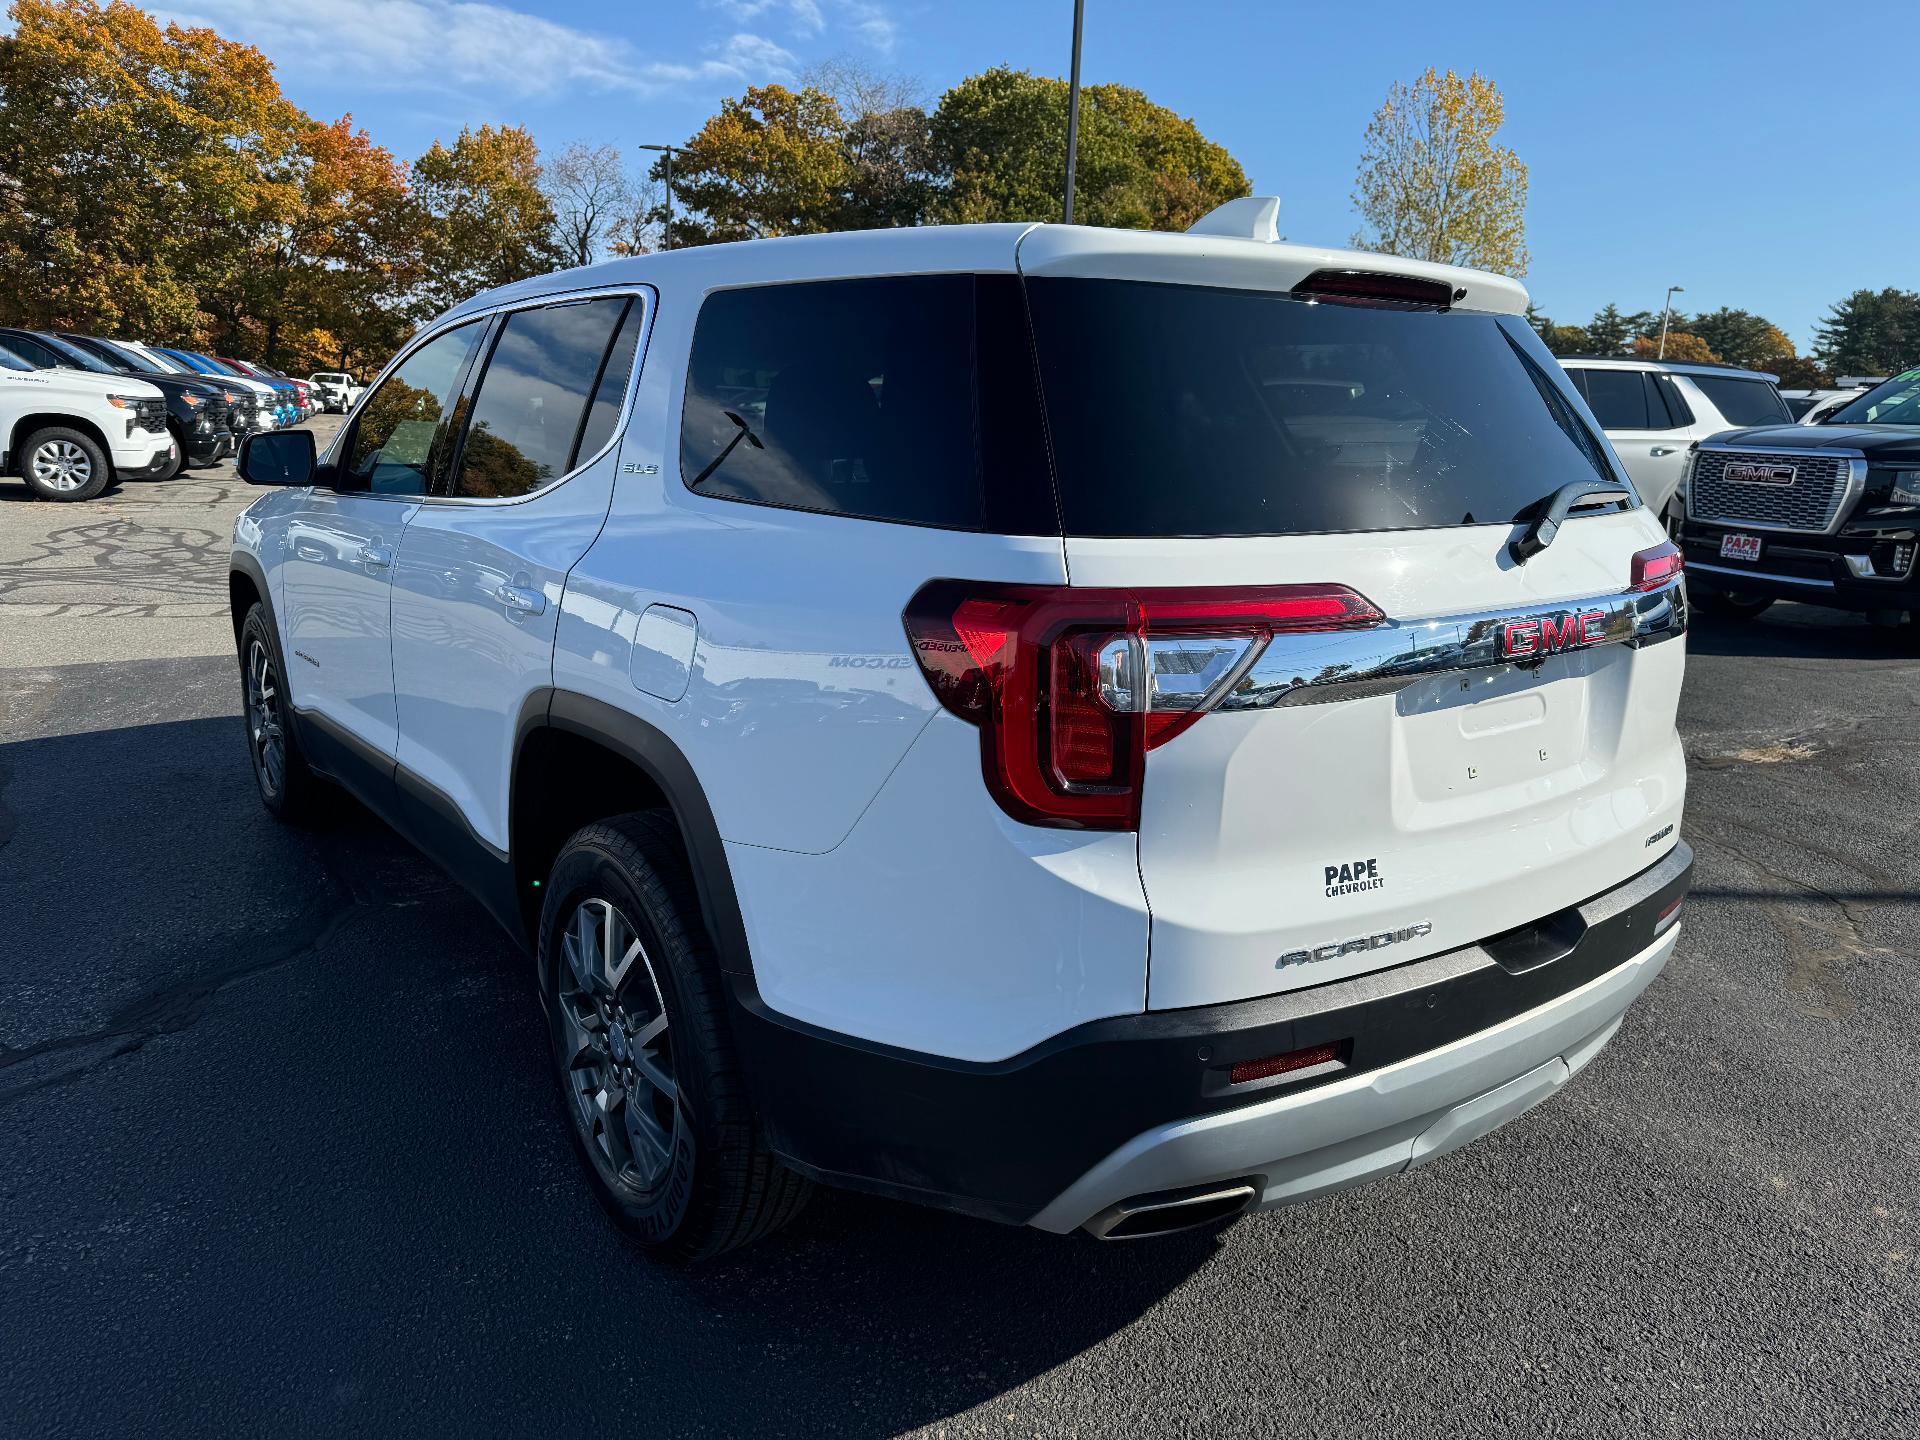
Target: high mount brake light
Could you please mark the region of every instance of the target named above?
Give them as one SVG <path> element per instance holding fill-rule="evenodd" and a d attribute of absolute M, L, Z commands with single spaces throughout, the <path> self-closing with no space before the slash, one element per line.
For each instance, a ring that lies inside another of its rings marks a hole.
<path fill-rule="evenodd" d="M 1403 275 L 1361 270 L 1318 270 L 1292 287 L 1292 294 L 1347 303 L 1397 306 L 1406 305 L 1449 309 L 1456 299 L 1464 299 L 1464 290 L 1457 294 L 1447 282 Z"/>
<path fill-rule="evenodd" d="M 1648 592 L 1662 588 L 1684 572 L 1684 555 L 1676 545 L 1669 541 L 1637 553 L 1632 557 L 1629 589 L 1636 592 Z"/>
<path fill-rule="evenodd" d="M 981 729 L 982 771 L 989 789 L 1006 813 L 1029 824 L 1092 829 L 1137 829 L 1146 752 L 1189 728 L 1231 690 L 1277 633 L 1363 628 L 1381 623 L 1382 613 L 1355 590 L 1332 584 L 1170 589 L 1091 589 L 940 580 L 927 584 L 911 600 L 902 618 L 915 656 L 941 705 Z"/>

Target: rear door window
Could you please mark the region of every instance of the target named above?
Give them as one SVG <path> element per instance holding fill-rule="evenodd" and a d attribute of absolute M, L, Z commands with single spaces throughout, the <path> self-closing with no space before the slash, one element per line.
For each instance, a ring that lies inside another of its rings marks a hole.
<path fill-rule="evenodd" d="M 1652 429 L 1646 386 L 1641 371 L 1605 369 L 1586 369 L 1583 373 L 1584 388 L 1590 407 L 1605 431 Z"/>
<path fill-rule="evenodd" d="M 710 294 L 700 311 L 692 344 L 681 438 L 682 479 L 699 493 L 758 504 L 938 527 L 1020 534 L 1058 533 L 1016 276 L 956 274 L 875 278 L 734 289 Z"/>
<path fill-rule="evenodd" d="M 1742 426 L 1788 423 L 1794 418 L 1775 386 L 1768 381 L 1738 377 L 1695 374 L 1687 377 L 1702 390 L 1720 413 L 1729 423 Z"/>
<path fill-rule="evenodd" d="M 1119 280 L 1037 277 L 1026 283 L 1065 533 L 1083 536 L 1210 536 L 1386 530 L 1510 522 L 1570 479 L 1616 479 L 1601 441 L 1578 415 L 1566 376 L 1522 320 L 1484 314 L 1313 301 L 1289 295 Z"/>
<path fill-rule="evenodd" d="M 507 498 L 524 495 L 572 471 L 589 405 L 602 376 L 611 343 L 630 302 L 624 295 L 513 312 L 505 319 L 474 396 L 451 493 L 465 498 Z"/>

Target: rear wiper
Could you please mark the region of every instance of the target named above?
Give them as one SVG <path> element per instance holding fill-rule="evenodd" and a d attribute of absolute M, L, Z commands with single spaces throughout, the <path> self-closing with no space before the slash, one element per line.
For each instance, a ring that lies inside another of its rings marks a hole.
<path fill-rule="evenodd" d="M 708 478 L 727 459 L 742 440 L 747 440 L 755 449 L 765 449 L 764 444 L 739 414 L 730 410 L 722 410 L 722 415 L 737 427 L 737 431 L 722 449 L 700 472 L 687 482 L 689 488 L 696 488 Z"/>
<path fill-rule="evenodd" d="M 1525 564 L 1530 558 L 1550 545 L 1572 507 L 1588 495 L 1606 493 L 1630 497 L 1631 491 L 1617 482 L 1582 479 L 1567 483 L 1539 502 L 1539 512 L 1522 533 L 1509 544 L 1509 553 L 1516 564 Z"/>

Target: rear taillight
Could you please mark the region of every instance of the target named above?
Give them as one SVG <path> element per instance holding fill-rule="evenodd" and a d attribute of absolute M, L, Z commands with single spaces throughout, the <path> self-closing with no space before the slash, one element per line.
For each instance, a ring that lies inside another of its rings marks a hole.
<path fill-rule="evenodd" d="M 1136 829 L 1146 752 L 1184 730 L 1225 697 L 1277 633 L 1361 628 L 1380 623 L 1383 615 L 1358 593 L 1339 585 L 1121 590 L 942 581 L 930 582 L 911 600 L 903 618 L 915 656 L 942 706 L 981 729 L 983 775 L 997 802 L 1013 817 L 1031 824 L 1098 829 Z"/>
<path fill-rule="evenodd" d="M 1637 553 L 1632 557 L 1629 588 L 1639 593 L 1660 589 L 1683 572 L 1684 558 L 1680 549 L 1670 541 Z"/>

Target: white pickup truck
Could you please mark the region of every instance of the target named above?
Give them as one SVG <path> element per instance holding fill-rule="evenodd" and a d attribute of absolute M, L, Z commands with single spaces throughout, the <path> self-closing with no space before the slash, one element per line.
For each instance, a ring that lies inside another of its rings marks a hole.
<path fill-rule="evenodd" d="M 59 501 L 92 500 L 116 480 L 152 478 L 169 473 L 177 456 L 176 443 L 167 430 L 166 400 L 158 387 L 130 377 L 38 368 L 8 349 L 0 346 L 0 474 L 19 476 L 38 497 Z"/>
<path fill-rule="evenodd" d="M 326 411 L 345 413 L 359 397 L 365 388 L 355 381 L 353 376 L 344 372 L 317 372 L 309 377 L 308 383 L 319 395 Z"/>

